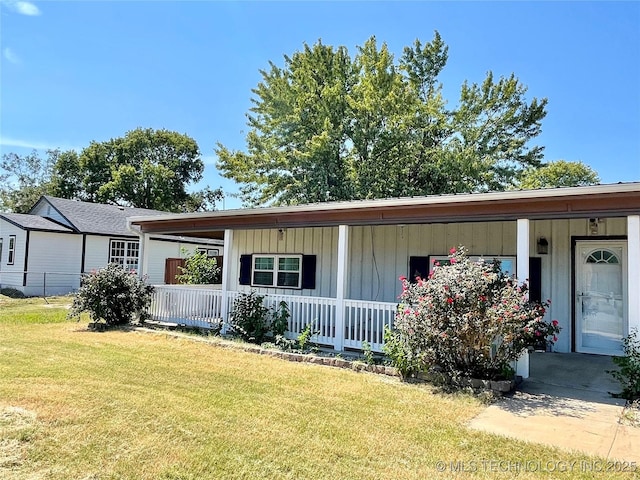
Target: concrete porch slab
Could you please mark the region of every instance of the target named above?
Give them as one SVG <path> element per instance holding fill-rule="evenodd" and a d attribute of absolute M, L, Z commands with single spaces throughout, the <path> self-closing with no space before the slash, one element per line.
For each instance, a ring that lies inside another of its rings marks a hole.
<path fill-rule="evenodd" d="M 531 356 L 531 375 L 512 396 L 503 398 L 487 408 L 470 422 L 470 428 L 537 443 L 543 443 L 571 451 L 578 451 L 611 459 L 640 463 L 640 428 L 621 424 L 620 420 L 625 404 L 624 400 L 613 398 L 608 392 L 618 392 L 621 386 L 605 371 L 616 368 L 610 358 L 591 355 L 542 353 L 536 353 Z"/>

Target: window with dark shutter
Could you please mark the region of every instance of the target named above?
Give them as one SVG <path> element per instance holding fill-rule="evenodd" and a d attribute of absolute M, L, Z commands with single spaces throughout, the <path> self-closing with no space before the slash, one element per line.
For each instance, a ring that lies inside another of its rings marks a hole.
<path fill-rule="evenodd" d="M 240 269 L 239 284 L 260 287 L 306 289 L 316 289 L 316 255 L 284 254 L 253 254 L 253 255 L 240 255 Z"/>

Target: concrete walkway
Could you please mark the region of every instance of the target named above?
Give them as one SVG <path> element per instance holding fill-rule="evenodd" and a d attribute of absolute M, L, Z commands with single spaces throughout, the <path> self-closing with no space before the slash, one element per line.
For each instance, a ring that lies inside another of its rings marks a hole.
<path fill-rule="evenodd" d="M 502 399 L 489 407 L 471 421 L 470 427 L 475 429 L 537 443 L 547 444 L 561 448 L 628 462 L 637 462 L 640 466 L 640 428 L 621 421 L 626 401 L 612 398 L 608 392 L 620 392 L 620 385 L 605 371 L 616 368 L 610 357 L 580 354 L 533 353 L 531 357 L 530 378 L 524 381 L 513 395 Z"/>

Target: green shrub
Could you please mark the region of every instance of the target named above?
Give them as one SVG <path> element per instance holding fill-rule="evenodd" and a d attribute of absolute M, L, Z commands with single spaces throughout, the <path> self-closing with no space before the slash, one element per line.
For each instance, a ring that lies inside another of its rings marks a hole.
<path fill-rule="evenodd" d="M 498 262 L 474 262 L 467 258 L 464 247 L 451 250 L 449 265 L 435 265 L 428 279 L 417 279 L 416 283 L 411 283 L 401 276 L 402 286 L 401 303 L 395 318 L 396 335 L 392 338 L 391 348 L 400 369 L 408 373 L 434 366 L 446 377 L 454 382 L 461 377 L 501 380 L 509 370 L 510 363 L 518 358 L 524 349 L 540 340 L 553 344 L 560 329 L 557 321 L 548 322 L 544 320 L 547 305 L 528 301 L 527 284 L 520 284 L 513 278 L 502 273 Z"/>
<path fill-rule="evenodd" d="M 26 298 L 23 292 L 14 288 L 3 288 L 1 289 L 0 290 L 0 295 L 2 295 L 15 299 L 22 299 Z"/>
<path fill-rule="evenodd" d="M 264 296 L 259 295 L 253 290 L 249 293 L 243 293 L 234 301 L 232 314 L 230 320 L 231 327 L 236 332 L 246 341 L 259 344 L 263 342 L 264 338 L 270 329 L 270 310 L 264 304 Z"/>
<path fill-rule="evenodd" d="M 205 252 L 196 252 L 186 258 L 184 267 L 180 266 L 178 268 L 182 274 L 176 275 L 176 279 L 181 283 L 186 284 L 215 284 L 220 283 L 221 277 L 221 271 L 217 264 L 216 258 L 209 258 Z"/>
<path fill-rule="evenodd" d="M 274 307 L 272 313 L 273 319 L 271 325 L 271 329 L 273 334 L 276 338 L 279 336 L 284 336 L 284 335 L 288 328 L 288 322 L 290 317 L 290 313 L 288 305 L 285 301 L 280 301 L 278 305 Z"/>
<path fill-rule="evenodd" d="M 311 323 L 306 324 L 300 333 L 297 338 L 297 348 L 304 352 L 311 350 L 311 346 L 312 344 L 311 340 L 312 336 L 317 334 L 320 332 L 313 329 L 313 322 L 309 322 Z"/>
<path fill-rule="evenodd" d="M 79 318 L 81 313 L 87 311 L 94 322 L 104 321 L 108 325 L 121 325 L 129 323 L 135 319 L 144 321 L 148 314 L 147 310 L 151 302 L 152 287 L 139 278 L 134 271 L 127 271 L 121 265 L 113 263 L 102 269 L 83 277 L 80 288 L 74 297 L 72 306 L 68 314 L 68 318 Z"/>
<path fill-rule="evenodd" d="M 637 329 L 634 329 L 628 336 L 623 339 L 623 348 L 624 356 L 617 357 L 613 357 L 613 361 L 621 370 L 607 371 L 622 384 L 622 392 L 613 395 L 613 396 L 631 401 L 640 400 L 640 342 Z"/>
<path fill-rule="evenodd" d="M 412 348 L 408 337 L 403 330 L 398 329 L 394 330 L 385 325 L 383 350 L 388 359 L 391 366 L 395 367 L 402 378 L 406 379 L 426 369 L 428 365 L 423 357 L 425 356 Z"/>
<path fill-rule="evenodd" d="M 367 341 L 363 341 L 362 344 L 363 356 L 366 364 L 369 365 L 374 365 L 375 363 L 375 357 L 373 353 L 371 345 Z"/>

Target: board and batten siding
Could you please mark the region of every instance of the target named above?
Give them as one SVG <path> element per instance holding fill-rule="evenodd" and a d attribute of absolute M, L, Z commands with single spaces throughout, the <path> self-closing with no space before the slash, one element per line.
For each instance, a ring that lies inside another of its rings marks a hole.
<path fill-rule="evenodd" d="M 234 232 L 230 263 L 232 284 L 229 289 L 239 291 L 246 292 L 252 289 L 261 294 L 277 294 L 310 296 L 336 298 L 337 249 L 338 227 L 313 227 L 309 228 L 294 228 L 284 229 L 281 235 L 277 229 L 238 230 Z M 293 254 L 316 255 L 316 289 L 297 289 L 267 288 L 244 286 L 239 285 L 240 268 L 239 257 L 248 254 Z"/>
<path fill-rule="evenodd" d="M 23 281 L 24 262 L 26 247 L 26 240 L 27 232 L 24 230 L 10 223 L 0 219 L 0 236 L 3 240 L 2 257 L 0 261 L 0 288 L 15 288 L 22 291 Z M 9 243 L 10 236 L 16 236 L 14 260 L 11 265 L 7 264 L 8 259 Z"/>
<path fill-rule="evenodd" d="M 348 294 L 349 299 L 389 302 L 395 302 L 401 291 L 400 276 L 409 276 L 409 257 L 416 256 L 448 255 L 451 248 L 464 244 L 470 255 L 499 256 L 516 256 L 516 222 L 489 222 L 478 223 L 372 226 L 359 226 L 350 228 L 350 278 Z"/>
<path fill-rule="evenodd" d="M 82 235 L 47 232 L 33 231 L 30 233 L 27 283 L 24 293 L 28 295 L 42 295 L 45 284 L 45 272 L 46 274 L 46 295 L 65 294 L 78 289 L 80 284 Z"/>

